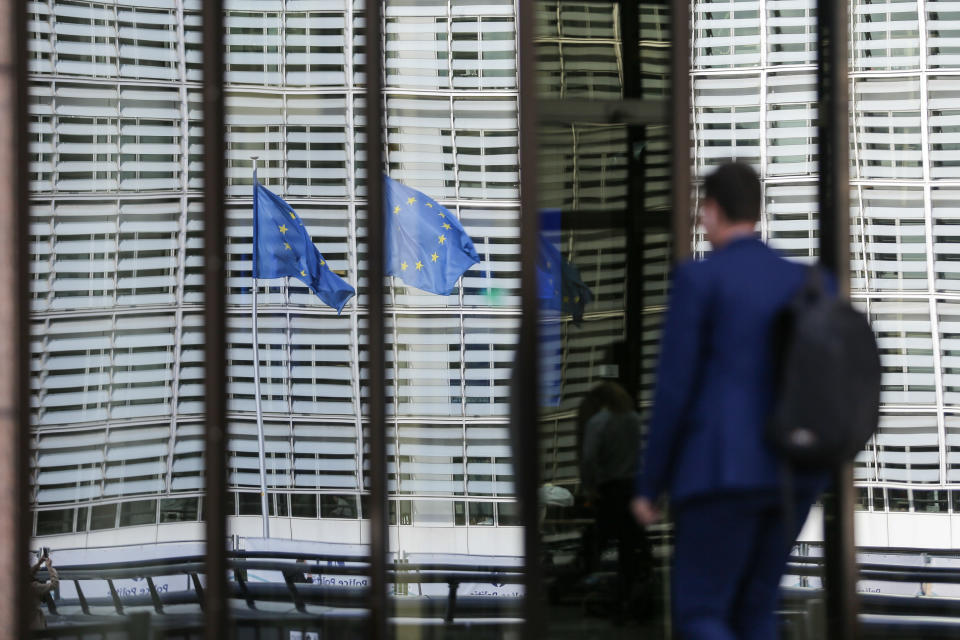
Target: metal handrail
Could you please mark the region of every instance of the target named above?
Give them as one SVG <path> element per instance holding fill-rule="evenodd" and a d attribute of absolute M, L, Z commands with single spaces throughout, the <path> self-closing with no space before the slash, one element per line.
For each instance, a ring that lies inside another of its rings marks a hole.
<path fill-rule="evenodd" d="M 77 594 L 76 599 L 46 600 L 50 614 L 57 614 L 57 607 L 78 607 L 85 616 L 92 616 L 93 608 L 112 608 L 121 616 L 125 608 L 152 607 L 157 615 L 163 615 L 165 606 L 191 604 L 205 607 L 201 577 L 205 570 L 203 556 L 193 555 L 92 565 L 66 565 L 58 568 L 60 581 L 73 581 Z M 235 579 L 228 583 L 228 597 L 246 601 L 248 610 L 256 610 L 257 601 L 290 602 L 299 612 L 305 612 L 307 603 L 347 609 L 365 609 L 369 591 L 369 585 L 339 586 L 301 582 L 295 576 L 303 574 L 369 576 L 370 564 L 365 558 L 328 554 L 236 551 L 227 553 L 228 565 Z M 423 584 L 448 584 L 446 597 L 414 596 L 397 599 L 395 606 L 399 615 L 406 614 L 421 617 L 442 617 L 446 623 L 453 623 L 459 611 L 479 618 L 516 617 L 522 605 L 521 597 L 458 596 L 459 585 L 467 583 L 522 584 L 525 577 L 521 566 L 500 566 L 474 567 L 451 563 L 412 563 L 401 561 L 387 565 L 387 581 L 396 585 Z M 161 593 L 156 588 L 153 577 L 186 574 L 192 581 L 193 589 Z M 146 578 L 148 592 L 120 597 L 113 581 L 126 578 Z M 279 572 L 283 577 L 284 583 L 250 583 L 245 576 L 250 570 Z M 105 580 L 111 595 L 91 597 L 85 595 L 80 581 Z M 37 573 L 40 579 L 47 577 L 46 569 Z M 332 566 L 327 563 L 332 561 L 345 563 Z"/>
<path fill-rule="evenodd" d="M 368 608 L 369 584 L 341 585 L 302 582 L 297 577 L 306 575 L 369 576 L 370 566 L 366 558 L 355 556 L 258 551 L 228 551 L 228 565 L 234 578 L 228 583 L 228 598 L 247 602 L 239 610 L 256 617 L 266 613 L 257 609 L 257 602 L 287 602 L 300 613 L 307 613 L 306 605 L 319 605 L 325 608 L 323 615 L 332 618 L 354 618 Z M 96 610 L 113 609 L 118 615 L 128 610 L 150 608 L 161 618 L 170 618 L 164 608 L 176 605 L 197 605 L 202 611 L 205 603 L 201 577 L 205 570 L 202 556 L 193 555 L 92 565 L 70 565 L 57 568 L 61 581 L 73 581 L 78 597 L 48 602 L 48 611 L 56 615 L 58 605 L 61 609 L 77 608 L 91 622 L 98 620 Z M 523 596 L 471 596 L 458 594 L 459 585 L 467 583 L 490 584 L 523 584 L 525 568 L 518 566 L 469 566 L 453 563 L 412 563 L 397 561 L 387 565 L 387 581 L 395 585 L 426 584 L 447 584 L 446 596 L 413 595 L 394 598 L 395 615 L 399 617 L 442 619 L 445 625 L 464 618 L 493 620 L 522 618 Z M 860 595 L 866 623 L 872 626 L 871 617 L 894 613 L 902 617 L 901 624 L 916 624 L 919 617 L 939 616 L 947 629 L 960 622 L 960 607 L 955 599 L 932 596 L 913 597 L 866 593 Z M 922 582 L 960 584 L 960 568 L 863 563 L 860 567 L 860 579 L 896 582 Z M 785 572 L 790 575 L 822 576 L 824 558 L 792 556 Z M 192 587 L 181 591 L 159 592 L 152 578 L 172 575 L 188 575 Z M 804 603 L 823 596 L 821 590 L 783 588 L 784 602 L 805 608 Z M 148 591 L 119 597 L 113 581 L 127 578 L 145 578 Z M 81 582 L 92 580 L 107 581 L 110 595 L 90 597 L 84 594 Z M 246 577 L 248 571 L 273 571 L 283 576 L 283 582 L 250 582 Z M 47 572 L 41 570 L 37 575 L 42 579 Z"/>

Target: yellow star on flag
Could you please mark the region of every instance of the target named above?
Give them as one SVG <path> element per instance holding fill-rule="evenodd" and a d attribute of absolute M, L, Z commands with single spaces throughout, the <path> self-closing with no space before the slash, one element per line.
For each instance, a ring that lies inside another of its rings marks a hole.
<path fill-rule="evenodd" d="M 445 218 L 445 214 L 443 213 L 438 213 L 438 216 L 442 217 L 440 218 Z"/>
<path fill-rule="evenodd" d="M 284 245 L 286 250 L 291 250 L 291 247 L 288 242 L 287 244 L 285 241 Z"/>
<path fill-rule="evenodd" d="M 400 210 L 400 206 L 398 205 L 397 204 L 394 208 L 393 212 L 394 214 L 398 214 Z"/>
<path fill-rule="evenodd" d="M 288 229 L 285 225 L 281 225 L 280 224 L 279 229 L 282 234 L 285 234 L 288 230 Z"/>
<path fill-rule="evenodd" d="M 295 214 L 293 211 L 289 211 L 291 212 L 288 212 L 291 218 L 295 220 L 296 218 Z"/>
<path fill-rule="evenodd" d="M 442 227 L 446 230 L 450 230 L 451 228 L 451 226 L 447 223 L 443 223 Z"/>
<path fill-rule="evenodd" d="M 433 208 L 433 204 L 428 202 L 429 203 L 425 203 L 425 206 L 431 208 Z"/>
<path fill-rule="evenodd" d="M 301 270 L 300 275 L 305 277 L 307 274 L 305 270 Z"/>
<path fill-rule="evenodd" d="M 434 252 L 431 257 L 433 262 L 437 262 L 437 261 L 439 257 L 437 253 L 435 252 Z"/>
<path fill-rule="evenodd" d="M 417 271 L 422 270 L 423 265 L 421 261 L 418 260 L 415 266 L 416 266 Z"/>
<path fill-rule="evenodd" d="M 321 260 L 320 263 L 321 266 L 325 266 L 325 264 L 326 264 L 324 260 Z"/>
<path fill-rule="evenodd" d="M 404 261 L 405 262 L 401 262 L 401 270 L 405 271 L 408 267 L 408 264 Z"/>
<path fill-rule="evenodd" d="M 441 234 L 438 238 L 438 242 L 442 245 L 444 244 L 446 239 L 445 236 L 446 235 Z"/>
<path fill-rule="evenodd" d="M 407 199 L 408 206 L 409 205 L 411 205 L 415 203 L 416 202 L 416 198 L 415 197 L 411 197 Z"/>

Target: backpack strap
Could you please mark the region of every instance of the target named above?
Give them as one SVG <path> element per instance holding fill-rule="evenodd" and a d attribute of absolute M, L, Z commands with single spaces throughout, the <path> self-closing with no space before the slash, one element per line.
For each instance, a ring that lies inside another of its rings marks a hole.
<path fill-rule="evenodd" d="M 826 279 L 822 269 L 817 265 L 809 265 L 806 269 L 804 280 L 798 292 L 805 298 L 809 300 L 814 300 L 823 296 L 826 292 Z"/>
<path fill-rule="evenodd" d="M 780 456 L 779 470 L 781 498 L 780 503 L 784 536 L 787 545 L 791 548 L 795 541 L 792 534 L 796 526 L 795 517 L 795 470 L 792 464 L 785 457 Z M 826 295 L 826 280 L 823 270 L 816 264 L 807 266 L 804 280 L 799 292 L 810 301 Z"/>

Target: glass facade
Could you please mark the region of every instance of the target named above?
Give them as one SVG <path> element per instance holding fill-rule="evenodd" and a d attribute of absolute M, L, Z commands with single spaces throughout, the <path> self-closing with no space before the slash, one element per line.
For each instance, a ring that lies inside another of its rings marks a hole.
<path fill-rule="evenodd" d="M 538 0 L 533 44 L 518 39 L 519 0 L 384 0 L 382 21 L 384 170 L 390 177 L 426 194 L 459 218 L 481 257 L 447 296 L 425 293 L 391 277 L 383 283 L 385 333 L 370 337 L 367 192 L 365 24 L 362 0 L 229 0 L 225 2 L 227 418 L 228 527 L 233 551 L 297 553 L 299 542 L 331 544 L 351 556 L 336 586 L 367 586 L 371 572 L 357 560 L 370 554 L 371 396 L 386 395 L 389 552 L 394 562 L 497 564 L 502 581 L 432 585 L 392 582 L 395 610 L 411 618 L 442 617 L 428 599 L 448 596 L 481 617 L 517 619 L 516 611 L 470 600 L 497 595 L 514 607 L 524 596 L 515 571 L 524 561 L 524 514 L 516 497 L 521 464 L 537 466 L 542 483 L 580 497 L 580 401 L 602 380 L 617 379 L 644 413 L 649 409 L 674 236 L 671 199 L 670 96 L 671 11 L 667 2 L 641 2 L 624 14 L 623 2 Z M 72 551 L 179 543 L 202 554 L 205 467 L 202 0 L 30 0 L 28 12 L 31 417 L 30 450 L 31 545 Z M 884 365 L 881 428 L 855 463 L 858 543 L 868 547 L 950 549 L 960 545 L 960 276 L 956 238 L 960 120 L 955 86 L 960 70 L 960 13 L 952 1 L 850 0 L 850 238 L 852 298 L 874 324 Z M 791 258 L 813 263 L 819 251 L 815 0 L 691 0 L 691 162 L 695 178 L 733 158 L 756 166 L 764 188 L 761 236 Z M 510 411 L 522 320 L 520 51 L 537 55 L 539 201 L 548 239 L 576 269 L 593 297 L 581 316 L 564 312 L 541 322 L 541 400 L 537 459 L 515 460 Z M 253 168 L 262 184 L 294 206 L 330 269 L 358 290 L 341 313 L 327 307 L 299 280 L 251 281 Z M 547 503 L 538 511 L 547 595 L 565 626 L 564 602 L 587 603 L 581 593 L 553 592 L 583 532 L 583 513 Z M 670 526 L 652 528 L 646 631 L 667 636 Z M 254 366 L 259 368 L 268 513 L 263 514 Z M 370 389 L 371 339 L 385 344 L 386 387 Z M 280 573 L 298 610 L 311 614 L 290 584 L 325 579 L 312 568 Z M 257 363 L 251 337 L 253 292 L 259 301 Z M 243 598 L 248 576 L 235 568 L 232 579 Z M 701 232 L 693 233 L 694 254 L 710 250 Z M 271 541 L 257 543 L 268 516 Z M 810 527 L 805 539 L 819 544 L 820 529 Z"/>
<path fill-rule="evenodd" d="M 563 259 L 578 271 L 592 298 L 580 315 L 561 305 L 562 315 L 547 306 L 541 310 L 540 478 L 542 482 L 539 527 L 543 577 L 547 608 L 544 636 L 669 637 L 665 617 L 669 576 L 662 560 L 669 555 L 669 527 L 656 526 L 644 532 L 611 514 L 627 512 L 627 500 L 605 499 L 605 495 L 623 496 L 622 483 L 611 481 L 600 488 L 585 479 L 599 474 L 595 467 L 617 463 L 598 452 L 587 462 L 587 420 L 600 410 L 604 389 L 646 413 L 652 400 L 653 375 L 673 244 L 671 237 L 670 115 L 665 106 L 671 96 L 670 57 L 673 12 L 668 2 L 633 3 L 538 1 L 537 86 L 542 116 L 535 138 L 538 146 L 537 195 L 542 209 L 542 240 L 554 243 Z"/>
<path fill-rule="evenodd" d="M 34 495 L 38 536 L 198 519 L 202 484 L 202 229 L 200 148 L 199 2 L 30 2 L 31 210 Z M 229 470 L 234 532 L 252 536 L 260 514 L 258 466 L 251 339 L 251 224 L 252 156 L 257 156 L 259 181 L 294 206 L 332 270 L 360 290 L 339 316 L 296 280 L 259 282 L 259 354 L 271 515 L 292 521 L 285 529 L 294 540 L 322 537 L 317 519 L 354 520 L 357 525 L 339 529 L 348 541 L 360 542 L 360 498 L 364 493 L 366 271 L 363 116 L 362 13 L 349 3 L 226 2 L 226 32 Z M 390 495 L 401 497 L 399 524 L 430 527 L 428 536 L 399 536 L 411 545 L 447 551 L 521 553 L 512 514 L 513 475 L 507 424 L 510 367 L 519 319 L 516 33 L 513 2 L 385 3 L 385 117 L 388 175 L 429 195 L 460 218 L 482 258 L 448 296 L 429 295 L 393 280 L 386 285 Z M 504 529 L 503 535 L 466 542 L 454 527 Z M 161 526 L 156 539 L 196 534 Z M 97 510 L 110 508 L 113 521 Z"/>
<path fill-rule="evenodd" d="M 33 1 L 28 5 L 30 96 L 30 176 L 31 350 L 34 361 L 32 495 L 37 507 L 37 536 L 102 531 L 117 527 L 198 520 L 202 477 L 202 330 L 200 232 L 201 208 L 199 42 L 198 8 L 170 2 L 120 4 Z M 197 538 L 201 530 L 196 526 L 182 532 Z M 96 533 L 84 542 L 96 547 Z"/>
<path fill-rule="evenodd" d="M 958 490 L 953 429 L 956 402 L 951 393 L 954 298 L 958 292 L 949 263 L 957 258 L 949 230 L 956 197 L 951 99 L 960 59 L 951 53 L 957 14 L 950 3 L 932 1 L 870 2 L 851 1 L 850 117 L 851 295 L 857 305 L 869 315 L 877 335 L 884 368 L 881 429 L 857 461 L 854 477 L 863 497 L 858 508 L 872 513 L 858 515 L 858 534 L 866 545 L 952 548 L 957 540 L 949 520 L 938 518 L 886 526 L 884 512 L 909 511 L 920 514 L 953 512 L 946 496 Z M 693 43 L 694 130 L 696 169 L 700 176 L 730 157 L 752 163 L 762 177 L 766 199 L 761 231 L 770 244 L 799 259 L 811 260 L 817 250 L 817 174 L 815 4 L 812 0 L 768 0 L 757 2 L 694 2 Z"/>

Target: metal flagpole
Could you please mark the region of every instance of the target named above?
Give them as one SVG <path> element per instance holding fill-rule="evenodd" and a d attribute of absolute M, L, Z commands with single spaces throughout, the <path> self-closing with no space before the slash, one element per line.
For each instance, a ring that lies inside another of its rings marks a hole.
<path fill-rule="evenodd" d="M 256 274 L 252 272 L 252 287 L 251 291 L 252 303 L 252 339 L 254 390 L 257 424 L 258 446 L 258 455 L 261 495 L 261 507 L 263 531 L 263 538 L 269 538 L 269 517 L 265 457 L 265 444 L 261 398 L 259 366 L 257 295 L 257 281 Z M 255 174 L 257 167 L 258 156 L 251 156 Z M 254 202 L 254 225 L 256 225 L 256 202 Z M 254 184 L 254 195 L 256 192 L 256 184 Z"/>

